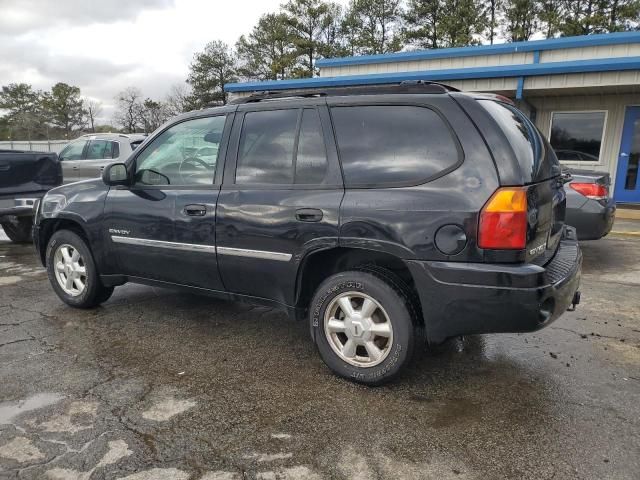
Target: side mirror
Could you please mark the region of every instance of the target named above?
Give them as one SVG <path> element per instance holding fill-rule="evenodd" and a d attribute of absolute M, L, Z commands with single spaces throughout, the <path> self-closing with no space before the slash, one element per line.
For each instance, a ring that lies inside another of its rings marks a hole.
<path fill-rule="evenodd" d="M 124 163 L 114 163 L 105 167 L 102 174 L 102 178 L 104 183 L 109 186 L 124 185 L 128 185 L 129 179 L 127 168 Z"/>

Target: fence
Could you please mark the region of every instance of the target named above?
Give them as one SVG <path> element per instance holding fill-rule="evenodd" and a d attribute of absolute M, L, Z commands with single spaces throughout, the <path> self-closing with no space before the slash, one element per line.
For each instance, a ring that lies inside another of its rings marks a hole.
<path fill-rule="evenodd" d="M 51 140 L 49 141 L 0 141 L 0 150 L 14 150 L 37 151 L 50 151 L 58 153 L 68 144 L 68 140 Z"/>

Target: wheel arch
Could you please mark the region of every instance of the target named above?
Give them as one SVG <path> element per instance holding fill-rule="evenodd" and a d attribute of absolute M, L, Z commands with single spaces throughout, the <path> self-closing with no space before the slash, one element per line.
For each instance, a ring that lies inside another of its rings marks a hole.
<path fill-rule="evenodd" d="M 77 234 L 86 242 L 87 246 L 94 257 L 94 263 L 96 261 L 89 239 L 88 233 L 82 223 L 75 219 L 64 217 L 63 218 L 57 217 L 57 218 L 42 219 L 39 226 L 39 246 L 40 244 L 39 254 L 42 265 L 46 267 L 46 254 L 48 242 L 57 231 L 64 230 L 69 230 Z"/>
<path fill-rule="evenodd" d="M 296 281 L 295 306 L 302 316 L 307 314 L 309 305 L 315 291 L 324 280 L 332 275 L 344 271 L 371 268 L 390 272 L 401 280 L 410 291 L 407 292 L 414 303 L 420 325 L 424 325 L 423 311 L 417 291 L 416 284 L 410 270 L 404 260 L 397 256 L 383 251 L 366 248 L 341 247 L 327 249 L 311 252 L 305 256 L 299 266 Z"/>

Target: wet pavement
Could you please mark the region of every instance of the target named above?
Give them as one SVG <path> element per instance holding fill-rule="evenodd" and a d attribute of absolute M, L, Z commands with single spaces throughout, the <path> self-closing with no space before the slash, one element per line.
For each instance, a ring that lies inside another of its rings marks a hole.
<path fill-rule="evenodd" d="M 422 354 L 402 380 L 381 388 L 366 388 L 335 378 L 323 364 L 310 341 L 306 324 L 296 322 L 273 310 L 136 285 L 120 286 L 112 298 L 100 308 L 88 311 L 70 309 L 56 298 L 30 246 L 16 246 L 0 237 L 0 478 L 38 479 L 217 480 L 263 479 L 422 479 L 639 479 L 640 473 L 640 239 L 631 235 L 613 235 L 602 240 L 584 243 L 583 304 L 543 331 L 524 335 L 487 335 L 456 340 Z"/>

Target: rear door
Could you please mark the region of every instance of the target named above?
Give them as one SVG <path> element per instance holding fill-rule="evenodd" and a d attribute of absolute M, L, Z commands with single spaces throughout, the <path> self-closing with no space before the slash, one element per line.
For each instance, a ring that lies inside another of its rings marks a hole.
<path fill-rule="evenodd" d="M 344 192 L 326 105 L 320 98 L 301 101 L 288 101 L 284 107 L 266 103 L 241 105 L 238 109 L 232 131 L 223 184 L 218 202 L 216 231 L 218 259 L 223 282 L 229 292 L 267 299 L 290 305 L 294 303 L 295 282 L 299 265 L 305 255 L 315 250 L 337 246 L 338 240 L 339 208 Z"/>
<path fill-rule="evenodd" d="M 561 238 L 565 219 L 566 197 L 561 178 L 561 170 L 559 162 L 549 143 L 526 116 L 512 105 L 495 100 L 483 99 L 478 101 L 497 123 L 506 139 L 511 151 L 509 155 L 516 164 L 517 178 L 506 179 L 501 175 L 501 185 L 522 185 L 527 187 L 528 228 L 525 261 L 542 261 L 554 254 Z"/>

